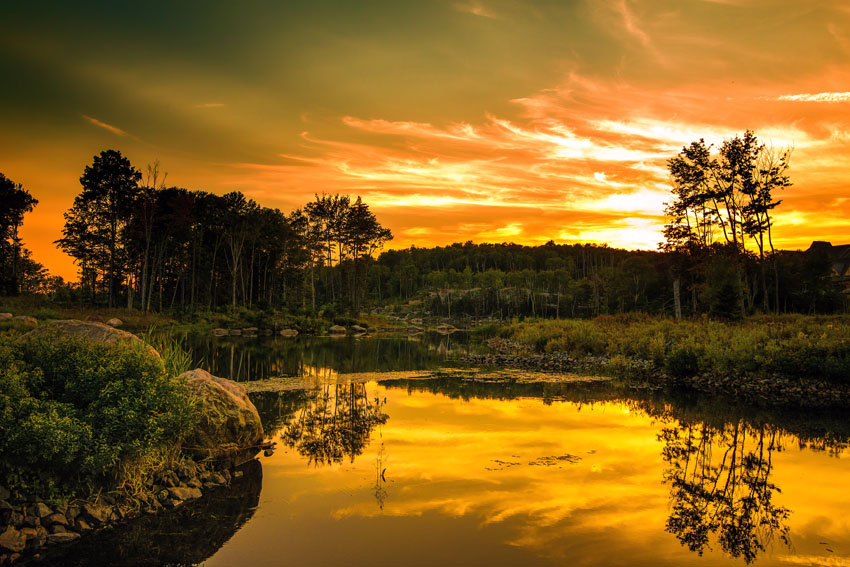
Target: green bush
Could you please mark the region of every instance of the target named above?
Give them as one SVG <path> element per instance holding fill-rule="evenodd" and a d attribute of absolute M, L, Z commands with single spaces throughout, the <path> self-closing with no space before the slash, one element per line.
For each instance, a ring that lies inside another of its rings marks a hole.
<path fill-rule="evenodd" d="M 5 478 L 9 488 L 19 494 L 47 496 L 81 493 L 116 482 L 119 464 L 143 458 L 149 454 L 175 445 L 195 424 L 196 414 L 193 402 L 176 379 L 165 371 L 162 362 L 143 347 L 126 344 L 103 345 L 68 337 L 42 337 L 19 343 L 0 345 L 0 454 L 0 478 Z"/>
<path fill-rule="evenodd" d="M 664 363 L 664 371 L 669 375 L 678 378 L 690 377 L 696 375 L 699 371 L 699 359 L 696 353 L 690 348 L 681 346 L 673 349 L 666 357 Z"/>

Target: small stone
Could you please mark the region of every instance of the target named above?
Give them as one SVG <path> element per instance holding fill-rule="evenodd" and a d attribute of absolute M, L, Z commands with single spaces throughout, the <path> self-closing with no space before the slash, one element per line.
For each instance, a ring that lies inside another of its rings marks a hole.
<path fill-rule="evenodd" d="M 53 524 L 55 525 L 50 526 L 49 531 L 52 534 L 66 532 L 67 530 L 66 526 L 58 524 Z"/>
<path fill-rule="evenodd" d="M 332 334 L 342 334 L 346 333 L 346 329 L 344 326 L 338 325 L 334 325 L 329 328 L 329 332 Z"/>
<path fill-rule="evenodd" d="M 287 337 L 294 337 L 298 335 L 299 334 L 297 330 L 293 329 L 284 329 L 279 332 L 280 336 Z"/>
<path fill-rule="evenodd" d="M 227 481 L 223 475 L 217 472 L 215 472 L 211 474 L 210 479 L 211 482 L 218 485 L 226 484 Z"/>
<path fill-rule="evenodd" d="M 28 515 L 23 518 L 23 526 L 35 527 L 40 525 L 40 520 L 37 516 Z"/>
<path fill-rule="evenodd" d="M 212 334 L 215 336 L 223 336 L 228 334 L 228 330 L 227 329 L 219 328 L 215 328 L 217 329 L 213 329 Z"/>
<path fill-rule="evenodd" d="M 35 516 L 39 518 L 43 518 L 53 513 L 52 509 L 42 502 L 37 502 L 28 508 L 27 511 L 28 515 Z"/>
<path fill-rule="evenodd" d="M 83 512 L 97 523 L 103 523 L 109 518 L 110 514 L 108 507 L 91 503 L 85 503 L 83 506 Z"/>
<path fill-rule="evenodd" d="M 236 471 L 233 473 L 233 477 L 236 478 L 240 478 L 244 475 L 243 471 Z"/>
<path fill-rule="evenodd" d="M 64 513 L 56 512 L 44 518 L 43 523 L 46 525 L 53 525 L 55 524 L 65 526 L 69 523 Z"/>
<path fill-rule="evenodd" d="M 76 540 L 80 538 L 80 534 L 73 532 L 69 532 L 60 532 L 48 535 L 48 542 L 52 544 L 59 544 L 71 542 Z"/>
<path fill-rule="evenodd" d="M 10 525 L 0 536 L 0 548 L 10 551 L 14 553 L 23 551 L 26 546 L 26 537 L 19 531 Z"/>
<path fill-rule="evenodd" d="M 106 320 L 106 325 L 108 325 L 114 327 L 119 327 L 123 325 L 123 321 L 121 319 L 117 318 L 112 318 L 107 321 Z"/>
<path fill-rule="evenodd" d="M 197 488 L 172 487 L 168 489 L 169 496 L 174 499 L 183 500 L 190 500 L 199 498 L 202 496 L 202 492 Z"/>
<path fill-rule="evenodd" d="M 82 518 L 78 518 L 75 522 L 74 526 L 76 531 L 82 533 L 92 530 L 92 528 L 86 520 Z"/>
<path fill-rule="evenodd" d="M 202 484 L 200 480 L 196 478 L 192 478 L 186 483 L 188 487 L 195 488 L 201 488 Z"/>
<path fill-rule="evenodd" d="M 38 530 L 35 528 L 31 528 L 27 527 L 20 530 L 20 533 L 24 535 L 27 541 L 34 539 L 38 537 Z"/>

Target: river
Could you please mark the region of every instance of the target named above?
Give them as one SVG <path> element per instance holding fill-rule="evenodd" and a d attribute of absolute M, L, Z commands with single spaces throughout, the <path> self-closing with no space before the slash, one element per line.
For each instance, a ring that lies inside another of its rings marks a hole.
<path fill-rule="evenodd" d="M 850 478 L 849 423 L 846 415 L 766 411 L 704 398 L 631 389 L 609 382 L 561 384 L 474 381 L 448 372 L 440 378 L 339 383 L 339 373 L 457 368 L 457 356 L 475 348 L 465 336 L 425 336 L 418 338 L 190 339 L 193 357 L 216 373 L 238 379 L 294 374 L 313 377 L 310 389 L 252 394 L 269 439 L 278 442 L 277 451 L 247 465 L 231 489 L 214 492 L 175 511 L 84 539 L 60 560 L 63 565 L 141 565 L 202 564 L 206 566 L 349 565 L 745 565 L 850 565 L 850 493 L 845 486 Z"/>

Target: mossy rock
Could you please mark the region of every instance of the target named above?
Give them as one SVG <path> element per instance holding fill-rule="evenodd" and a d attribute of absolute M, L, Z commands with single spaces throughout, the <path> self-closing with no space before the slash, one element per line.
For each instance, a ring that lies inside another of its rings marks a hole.
<path fill-rule="evenodd" d="M 264 434 L 258 411 L 248 397 L 246 389 L 241 384 L 215 376 L 202 369 L 194 369 L 180 375 L 191 394 L 198 400 L 200 417 L 196 430 L 184 442 L 184 449 L 197 458 L 229 461 L 238 464 L 252 458 L 259 450 Z"/>

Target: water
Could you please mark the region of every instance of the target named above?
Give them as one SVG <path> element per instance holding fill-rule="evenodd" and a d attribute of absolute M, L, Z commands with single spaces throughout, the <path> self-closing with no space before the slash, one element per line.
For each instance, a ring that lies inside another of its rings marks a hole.
<path fill-rule="evenodd" d="M 490 383 L 445 378 L 339 385 L 329 382 L 309 390 L 254 395 L 269 438 L 278 442 L 277 452 L 250 465 L 234 488 L 186 505 L 175 514 L 151 518 L 79 544 L 62 565 L 155 565 L 203 563 L 207 567 L 247 565 L 715 565 L 850 565 L 850 492 L 845 489 L 850 473 L 847 415 L 777 413 L 725 406 L 719 401 L 634 391 L 609 383 L 559 385 Z M 406 360 L 431 360 L 426 342 Z M 344 355 L 318 367 L 343 368 Z M 349 341 L 342 349 L 364 348 Z"/>
<path fill-rule="evenodd" d="M 187 334 L 179 337 L 183 345 L 191 353 L 194 367 L 203 367 L 215 375 L 238 381 L 255 380 L 281 376 L 312 376 L 328 378 L 340 373 L 404 370 L 427 370 L 441 367 L 473 349 L 466 333 L 459 332 L 448 335 L 430 333 L 413 336 L 354 336 L 326 337 L 301 336 L 294 338 L 272 337 L 217 337 L 207 334 Z"/>

